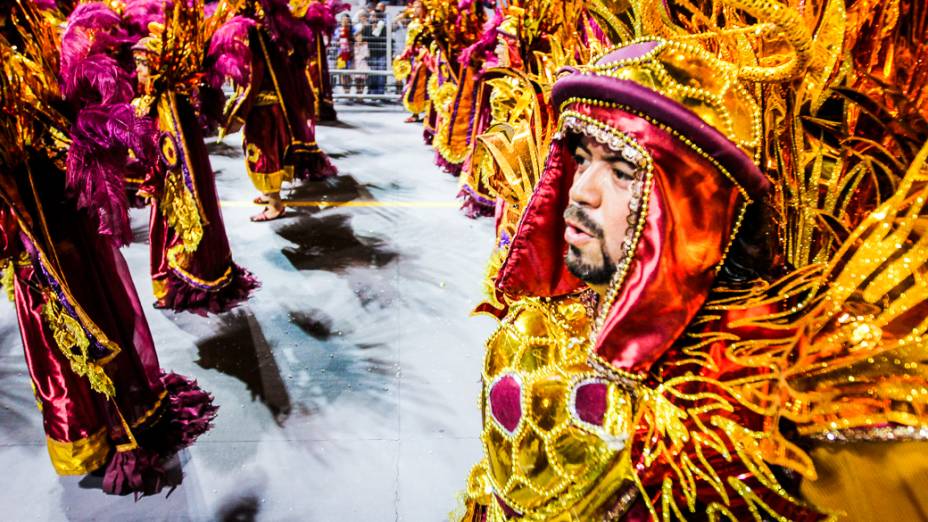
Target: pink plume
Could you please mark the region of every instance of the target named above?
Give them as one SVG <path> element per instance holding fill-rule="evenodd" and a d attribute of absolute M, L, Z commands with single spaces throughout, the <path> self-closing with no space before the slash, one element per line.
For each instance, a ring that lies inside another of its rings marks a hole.
<path fill-rule="evenodd" d="M 249 30 L 256 25 L 254 20 L 237 15 L 217 29 L 211 39 L 207 55 L 207 63 L 212 63 L 207 72 L 207 83 L 215 88 L 220 88 L 225 79 L 229 79 L 238 86 L 244 86 L 249 84 L 251 80 L 251 71 L 252 55 L 249 43 Z"/>
<path fill-rule="evenodd" d="M 95 2 L 79 5 L 69 17 L 61 42 L 61 55 L 60 76 L 64 85 L 65 96 L 69 98 L 93 98 L 94 94 L 71 90 L 83 84 L 74 77 L 82 76 L 86 79 L 85 71 L 81 71 L 82 67 L 81 62 L 92 55 L 102 53 L 113 54 L 119 45 L 129 41 L 124 31 L 119 27 L 120 17 L 104 3 Z M 105 64 L 97 64 L 100 72 L 106 72 L 113 78 L 113 71 Z M 99 84 L 106 84 L 102 80 Z"/>
<path fill-rule="evenodd" d="M 149 33 L 148 26 L 150 22 L 162 22 L 164 18 L 164 12 L 166 8 L 170 8 L 174 3 L 170 0 L 128 0 L 124 9 L 123 16 L 126 25 L 132 34 L 140 38 Z"/>
<path fill-rule="evenodd" d="M 75 197 L 78 209 L 90 209 L 95 213 L 100 234 L 110 236 L 120 246 L 128 243 L 132 236 L 128 218 L 128 202 L 125 190 L 124 171 L 129 159 L 129 150 L 133 151 L 138 160 L 145 164 L 156 160 L 155 131 L 151 121 L 137 117 L 129 104 L 97 105 L 80 110 L 71 130 L 72 144 L 68 152 L 67 161 L 66 187 L 71 195 Z"/>

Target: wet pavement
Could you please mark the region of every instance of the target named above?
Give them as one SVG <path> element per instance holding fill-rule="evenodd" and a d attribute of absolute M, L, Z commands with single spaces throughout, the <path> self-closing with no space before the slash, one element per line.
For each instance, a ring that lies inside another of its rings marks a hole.
<path fill-rule="evenodd" d="M 225 314 L 207 317 L 145 308 L 163 367 L 196 378 L 221 407 L 214 429 L 172 462 L 175 479 L 184 478 L 176 488 L 142 499 L 106 496 L 99 489 L 99 477 L 57 477 L 49 464 L 39 415 L 31 393 L 12 303 L 0 303 L 0 465 L 7 477 L 0 491 L 3 520 L 162 520 L 441 521 L 454 509 L 471 465 L 479 458 L 479 412 L 476 407 L 483 342 L 494 326 L 489 318 L 468 316 L 480 296 L 482 276 L 492 241 L 492 220 L 467 220 L 456 208 L 457 180 L 434 167 L 431 149 L 422 144 L 420 125 L 404 124 L 401 112 L 341 108 L 341 124 L 317 128 L 318 140 L 340 169 L 340 177 L 292 188 L 285 196 L 300 202 L 284 220 L 254 225 L 247 218 L 259 210 L 248 202 L 255 196 L 246 176 L 238 134 L 210 147 L 234 259 L 261 279 L 262 286 L 248 302 Z M 154 302 L 148 276 L 147 209 L 132 213 L 136 241 L 124 251 L 144 305 Z"/>

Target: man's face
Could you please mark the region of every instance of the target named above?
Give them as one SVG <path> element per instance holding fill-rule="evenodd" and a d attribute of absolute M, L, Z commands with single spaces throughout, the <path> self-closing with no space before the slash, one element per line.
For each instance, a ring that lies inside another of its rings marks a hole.
<path fill-rule="evenodd" d="M 577 277 L 592 285 L 603 285 L 608 284 L 622 255 L 622 248 L 629 226 L 628 219 L 631 212 L 629 204 L 633 197 L 632 184 L 636 177 L 636 168 L 618 152 L 614 151 L 586 136 L 575 139 L 576 147 L 572 152 L 578 166 L 569 195 L 570 203 L 564 215 L 567 225 L 564 236 L 569 246 L 566 261 L 568 269 Z"/>
<path fill-rule="evenodd" d="M 147 93 L 149 89 L 150 79 L 150 71 L 147 63 L 144 57 L 140 56 L 136 56 L 136 63 L 137 81 L 141 92 Z"/>

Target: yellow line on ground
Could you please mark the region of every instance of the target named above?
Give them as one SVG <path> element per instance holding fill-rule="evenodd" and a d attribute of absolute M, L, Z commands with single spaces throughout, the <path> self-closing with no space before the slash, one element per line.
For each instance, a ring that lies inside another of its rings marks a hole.
<path fill-rule="evenodd" d="M 455 201 L 349 201 L 345 202 L 331 201 L 298 201 L 284 200 L 285 206 L 298 207 L 316 207 L 320 208 L 335 207 L 383 207 L 406 208 L 456 208 L 461 204 Z M 221 205 L 225 207 L 252 207 L 261 206 L 251 201 L 241 200 L 235 200 L 231 201 L 221 201 Z"/>

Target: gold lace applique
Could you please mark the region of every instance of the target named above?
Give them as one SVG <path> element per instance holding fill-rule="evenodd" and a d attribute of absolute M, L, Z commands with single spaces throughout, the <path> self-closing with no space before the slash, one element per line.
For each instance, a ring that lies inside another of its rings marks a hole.
<path fill-rule="evenodd" d="M 42 316 L 51 331 L 56 344 L 69 361 L 72 369 L 77 375 L 88 379 L 93 390 L 110 398 L 114 397 L 115 392 L 113 383 L 105 373 L 102 367 L 90 360 L 89 351 L 90 342 L 80 323 L 65 311 L 54 294 L 50 292 L 45 292 L 46 302 L 42 310 Z"/>

